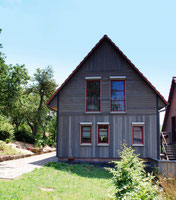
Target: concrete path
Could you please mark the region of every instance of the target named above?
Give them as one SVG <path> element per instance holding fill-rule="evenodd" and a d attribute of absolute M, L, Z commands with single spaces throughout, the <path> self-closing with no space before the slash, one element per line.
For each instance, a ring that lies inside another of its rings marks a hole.
<path fill-rule="evenodd" d="M 56 153 L 57 152 L 52 152 L 50 153 L 49 153 L 38 155 L 33 156 L 25 158 L 18 159 L 16 160 L 12 160 L 8 161 L 0 162 L 0 179 L 13 179 L 20 176 L 24 173 L 27 173 L 32 171 L 36 168 L 40 168 L 45 164 L 49 162 L 57 162 Z"/>

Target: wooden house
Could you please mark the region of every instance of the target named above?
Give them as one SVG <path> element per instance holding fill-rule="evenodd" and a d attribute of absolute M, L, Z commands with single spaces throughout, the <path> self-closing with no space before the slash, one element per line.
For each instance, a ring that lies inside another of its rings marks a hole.
<path fill-rule="evenodd" d="M 176 160 L 176 77 L 173 77 L 170 90 L 168 101 L 168 105 L 166 111 L 163 125 L 162 130 L 164 134 L 166 141 L 166 142 L 165 146 L 167 155 L 170 161 L 171 160 Z M 164 144 L 164 141 L 163 142 Z"/>
<path fill-rule="evenodd" d="M 123 53 L 111 40 L 106 34 L 95 46 L 53 95 L 47 103 L 49 107 L 57 112 L 57 155 L 60 160 L 65 160 L 72 157 L 76 160 L 103 161 L 107 161 L 119 158 L 118 151 L 125 140 L 128 145 L 133 147 L 142 158 L 160 158 L 160 135 L 159 110 L 166 106 L 167 102 L 157 90 Z"/>

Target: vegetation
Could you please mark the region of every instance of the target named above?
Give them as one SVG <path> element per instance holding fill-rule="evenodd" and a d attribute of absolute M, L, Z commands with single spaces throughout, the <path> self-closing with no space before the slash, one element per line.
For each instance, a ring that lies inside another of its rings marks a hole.
<path fill-rule="evenodd" d="M 56 114 L 51 111 L 47 108 L 46 103 L 49 98 L 56 89 L 56 84 L 53 78 L 53 69 L 49 66 L 43 69 L 37 69 L 34 75 L 30 77 L 26 68 L 25 65 L 7 65 L 5 61 L 5 55 L 0 51 L 0 140 L 8 142 L 14 139 L 26 142 L 34 143 L 39 146 L 41 146 L 46 144 L 51 145 L 55 145 L 56 137 L 56 125 L 55 127 Z M 45 135 L 45 132 L 50 132 L 50 136 L 48 139 Z M 0 43 L 0 49 L 2 46 Z"/>
<path fill-rule="evenodd" d="M 113 175 L 113 181 L 116 188 L 116 199 L 120 199 L 129 200 L 133 199 L 137 200 L 144 199 L 162 199 L 161 194 L 160 196 L 161 190 L 158 185 L 154 180 L 155 177 L 150 174 L 146 174 L 144 167 L 143 161 L 139 159 L 137 155 L 135 154 L 133 149 L 130 146 L 129 149 L 125 143 L 121 146 L 123 147 L 123 151 L 119 153 L 121 157 L 121 162 L 119 162 L 115 161 L 115 169 L 110 169 L 110 171 Z"/>
<path fill-rule="evenodd" d="M 19 151 L 16 149 L 12 147 L 14 146 L 9 145 L 8 146 L 5 142 L 1 141 L 0 142 L 0 155 L 14 155 L 21 154 L 20 149 Z"/>
<path fill-rule="evenodd" d="M 159 180 L 161 185 L 165 192 L 166 198 L 167 199 L 175 200 L 176 198 L 176 179 L 174 178 L 164 178 L 163 176 L 159 175 L 157 176 Z"/>
<path fill-rule="evenodd" d="M 16 180 L 8 181 L 0 180 L 0 199 L 3 200 L 11 199 L 18 200 L 24 199 L 29 200 L 39 200 L 46 199 L 55 200 L 59 199 L 66 200 L 70 199 L 81 200 L 90 199 L 94 200 L 103 199 L 112 199 L 114 192 L 114 188 L 108 189 L 110 188 L 112 175 L 107 171 L 103 169 L 92 167 L 94 166 L 82 165 L 70 165 L 62 163 L 51 163 L 40 169 L 36 169 L 31 173 L 25 174 L 20 178 Z"/>

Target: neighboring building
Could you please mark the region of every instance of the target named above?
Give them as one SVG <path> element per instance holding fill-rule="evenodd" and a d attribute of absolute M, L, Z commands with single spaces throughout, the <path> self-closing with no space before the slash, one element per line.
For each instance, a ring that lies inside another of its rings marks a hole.
<path fill-rule="evenodd" d="M 167 102 L 163 97 L 156 89 L 112 41 L 105 35 L 77 67 L 54 94 L 47 103 L 49 107 L 57 112 L 57 117 L 58 130 L 57 137 L 57 155 L 60 160 L 68 159 L 70 157 L 81 160 L 101 160 L 106 161 L 119 158 L 117 150 L 119 150 L 123 141 L 126 141 L 129 146 L 133 146 L 136 151 L 144 158 L 160 158 L 160 137 L 159 110 L 166 106 Z"/>
<path fill-rule="evenodd" d="M 166 110 L 165 117 L 162 130 L 164 132 L 166 132 L 167 136 L 167 138 L 166 139 L 168 144 L 176 144 L 176 77 L 173 77 L 170 90 L 168 101 L 168 106 Z"/>

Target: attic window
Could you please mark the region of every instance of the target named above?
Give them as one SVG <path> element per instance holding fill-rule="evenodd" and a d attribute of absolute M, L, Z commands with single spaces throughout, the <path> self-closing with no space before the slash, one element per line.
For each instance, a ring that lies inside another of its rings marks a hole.
<path fill-rule="evenodd" d="M 95 112 L 100 111 L 100 80 L 86 80 L 86 112 Z"/>

